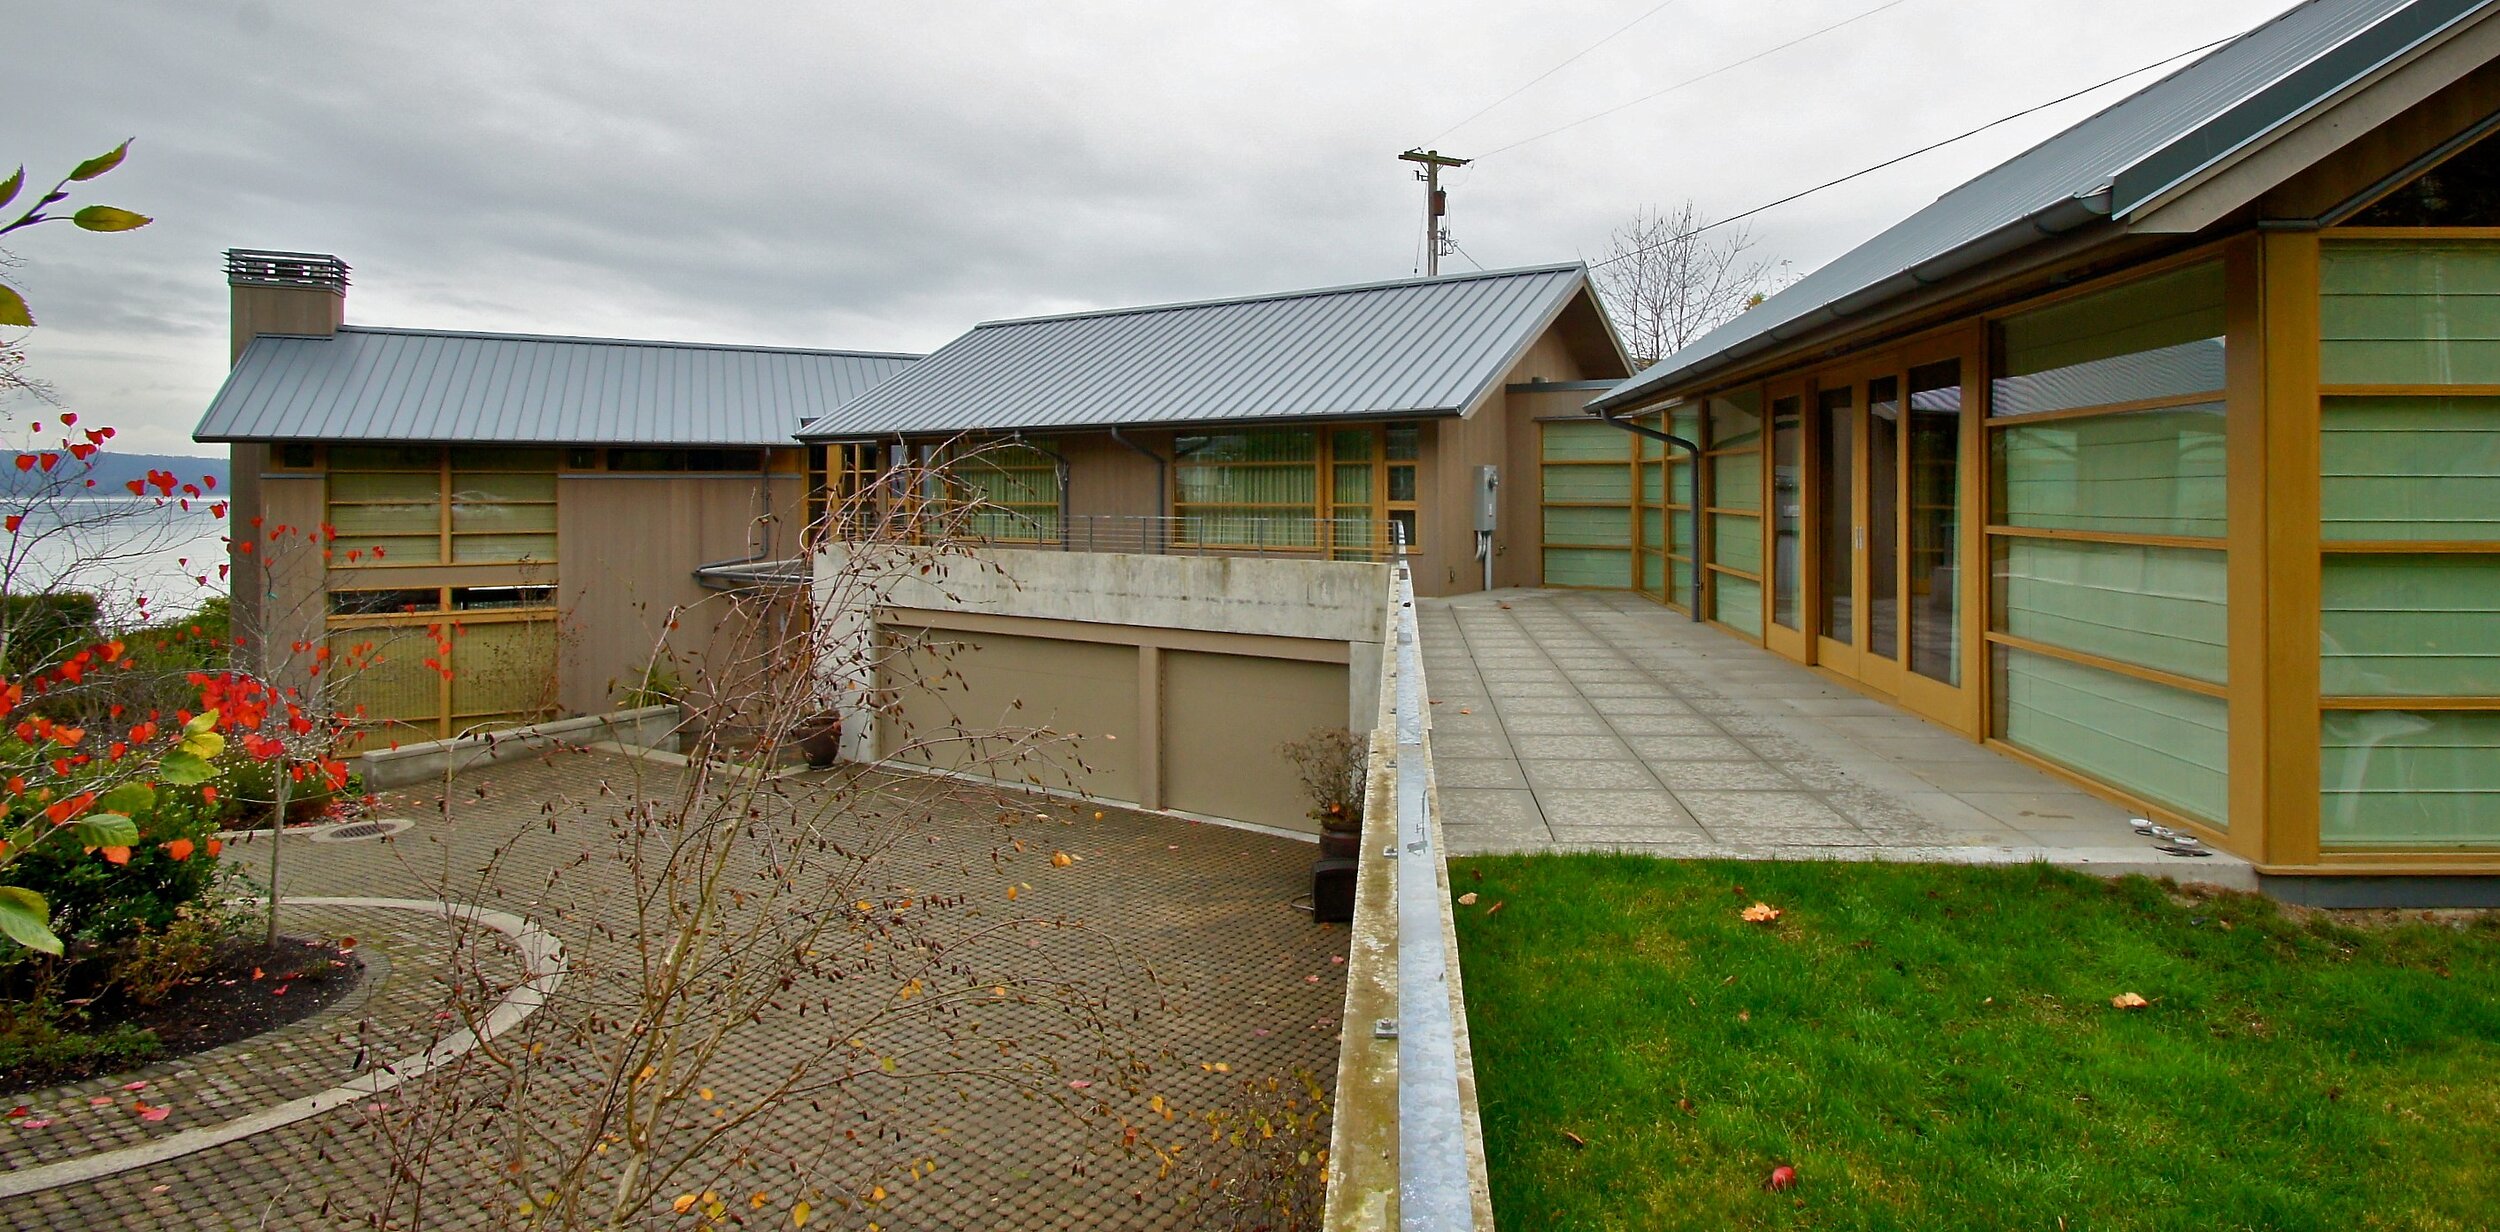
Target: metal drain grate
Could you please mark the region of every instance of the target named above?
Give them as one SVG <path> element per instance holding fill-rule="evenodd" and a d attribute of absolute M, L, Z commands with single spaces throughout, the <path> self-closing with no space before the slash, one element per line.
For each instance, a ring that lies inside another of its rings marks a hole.
<path fill-rule="evenodd" d="M 392 836 L 413 828 L 415 822 L 402 818 L 379 818 L 337 824 L 313 831 L 308 837 L 317 842 L 348 842 L 365 841 Z"/>

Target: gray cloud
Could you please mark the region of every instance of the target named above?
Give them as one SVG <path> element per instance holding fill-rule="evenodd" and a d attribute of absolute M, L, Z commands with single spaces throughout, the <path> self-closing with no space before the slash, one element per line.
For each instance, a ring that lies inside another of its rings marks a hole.
<path fill-rule="evenodd" d="M 180 450 L 227 363 L 220 250 L 247 245 L 338 252 L 356 269 L 349 319 L 364 323 L 924 350 L 987 318 L 1405 275 L 1416 254 L 1420 191 L 1394 157 L 1648 7 L 1645 0 L 1564 8 L 1473 3 L 1054 4 L 338 4 L 170 0 L 164 3 L 42 7 L 11 17 L 12 67 L 0 90 L 24 159 L 39 177 L 136 133 L 132 162 L 94 186 L 101 198 L 158 216 L 156 226 L 111 238 L 51 227 L 12 238 L 43 325 L 28 341 L 36 368 L 88 417 L 122 424 L 133 447 Z M 1707 213 L 1726 214 L 2264 19 L 2279 0 L 2010 4 L 1997 0 L 1916 0 L 1738 71 L 1488 159 L 1453 176 L 1453 229 L 1470 256 L 1491 266 L 1598 255 L 1610 229 L 1642 205 L 1695 197 Z M 1872 0 L 1680 0 L 1601 50 L 1438 142 L 1452 153 L 1481 152 L 1607 108 L 1866 8 Z M 2053 111 L 1761 218 L 1757 251 L 1811 268 L 1972 173 L 2115 98 L 2114 92 Z"/>

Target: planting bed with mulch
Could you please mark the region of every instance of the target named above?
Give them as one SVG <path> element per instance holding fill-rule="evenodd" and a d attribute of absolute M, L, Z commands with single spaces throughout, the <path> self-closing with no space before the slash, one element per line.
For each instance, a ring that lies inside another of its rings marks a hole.
<path fill-rule="evenodd" d="M 56 1003 L 82 1010 L 82 1021 L 67 1025 L 78 1034 L 109 1042 L 101 1047 L 43 1046 L 31 1027 L 20 1031 L 21 1058 L 0 1073 L 0 1095 L 17 1094 L 206 1051 L 306 1019 L 355 989 L 366 966 L 356 955 L 354 939 L 321 940 L 281 937 L 273 949 L 257 938 L 227 940 L 219 946 L 207 970 L 153 1005 L 140 1005 L 116 989 L 85 987 L 75 965 L 54 995 Z"/>

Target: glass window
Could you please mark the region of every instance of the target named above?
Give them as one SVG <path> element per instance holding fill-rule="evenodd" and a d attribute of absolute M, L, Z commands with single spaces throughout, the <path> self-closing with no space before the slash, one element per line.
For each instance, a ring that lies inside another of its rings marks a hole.
<path fill-rule="evenodd" d="M 1772 467 L 1773 565 L 1772 620 L 1784 628 L 1798 629 L 1802 579 L 1802 399 L 1791 397 L 1776 400 L 1773 405 Z"/>
<path fill-rule="evenodd" d="M 1714 578 L 1712 613 L 1714 619 L 1758 639 L 1762 634 L 1762 591 L 1758 582 L 1721 573 Z"/>
<path fill-rule="evenodd" d="M 1959 464 L 1962 405 L 1959 361 L 1949 360 L 1909 370 L 1908 433 L 1908 565 L 1909 665 L 1915 673 L 1952 685 L 1960 684 Z"/>
<path fill-rule="evenodd" d="M 1991 415 L 2014 415 L 2097 406 L 2220 391 L 2224 383 L 2224 287 L 2221 263 L 2211 262 L 2153 276 L 2005 319 L 1997 327 L 1997 371 L 1991 385 Z"/>
<path fill-rule="evenodd" d="M 1060 531 L 1061 476 L 1058 461 L 1040 450 L 1022 443 L 998 442 L 963 448 L 948 462 L 948 475 L 964 508 L 963 534 L 978 540 L 1013 543 L 1058 542 Z"/>
<path fill-rule="evenodd" d="M 1993 432 L 1997 522 L 2012 526 L 2191 536 L 2221 536 L 2226 526 L 2224 415 L 2219 402 L 2212 405 L 2006 425 Z"/>
<path fill-rule="evenodd" d="M 474 611 L 553 606 L 554 588 L 542 586 L 491 586 L 487 587 L 455 587 L 451 593 L 451 608 L 457 611 Z"/>
<path fill-rule="evenodd" d="M 2500 540 L 2500 397 L 2334 397 L 2323 402 L 2321 511 L 2328 540 Z"/>
<path fill-rule="evenodd" d="M 2500 141 L 2484 139 L 2429 170 L 2348 220 L 2348 225 L 2374 227 L 2490 226 L 2500 218 Z"/>
<path fill-rule="evenodd" d="M 2321 731 L 2321 843 L 2330 847 L 2500 847 L 2500 712 L 2371 710 L 2325 713 Z"/>
<path fill-rule="evenodd" d="M 2226 679 L 2227 573 L 2224 555 L 2217 551 L 2003 536 L 1995 544 L 1995 628 L 2016 637 L 2162 671 L 2218 682 Z"/>
<path fill-rule="evenodd" d="M 1710 449 L 1730 449 L 1759 444 L 1762 427 L 1759 391 L 1749 389 L 1711 397 L 1708 401 L 1709 439 L 1707 443 Z"/>
<path fill-rule="evenodd" d="M 397 564 L 552 561 L 556 553 L 556 467 L 560 451 L 552 449 L 464 447 L 452 448 L 332 447 L 328 480 L 328 522 L 338 535 L 331 549 L 339 562 Z"/>
<path fill-rule="evenodd" d="M 2500 384 L 2500 242 L 2444 241 L 2331 241 L 2320 246 L 2321 322 L 2320 379 L 2325 385 Z"/>
<path fill-rule="evenodd" d="M 273 447 L 271 456 L 278 467 L 290 469 L 304 469 L 316 466 L 316 446 L 308 442 L 282 442 Z"/>
<path fill-rule="evenodd" d="M 2321 579 L 2322 693 L 2330 697 L 2435 696 L 2500 697 L 2500 554 L 2370 554 L 2328 554 Z"/>
<path fill-rule="evenodd" d="M 1307 428 L 1248 432 L 1182 435 L 1176 438 L 1174 476 L 1178 541 L 1188 545 L 1314 550 L 1318 535 L 1320 434 Z"/>
<path fill-rule="evenodd" d="M 2225 700 L 1999 644 L 1991 648 L 1996 678 L 1994 728 L 2011 745 L 2218 827 L 2227 824 L 2227 708 Z"/>
<path fill-rule="evenodd" d="M 360 616 L 391 615 L 441 610 L 441 596 L 437 587 L 419 588 L 333 591 L 329 595 L 330 613 L 335 616 Z"/>

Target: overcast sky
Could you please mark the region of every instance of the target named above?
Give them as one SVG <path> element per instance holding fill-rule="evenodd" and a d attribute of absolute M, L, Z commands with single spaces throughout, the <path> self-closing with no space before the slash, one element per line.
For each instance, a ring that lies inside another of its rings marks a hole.
<path fill-rule="evenodd" d="M 82 195 L 156 216 L 144 231 L 104 237 L 53 225 L 9 237 L 38 319 L 29 365 L 90 421 L 120 424 L 128 448 L 181 453 L 228 366 L 221 250 L 236 246 L 335 252 L 354 268 L 347 319 L 366 324 L 925 351 L 984 319 L 1402 277 L 1418 262 L 1421 190 L 1396 152 L 1423 143 L 1484 160 L 1452 176 L 1453 270 L 1596 257 L 1636 209 L 1693 198 L 1707 216 L 1727 215 L 2263 21 L 2289 0 L 1907 0 L 1752 63 L 1552 135 L 1541 135 L 1875 8 L 1882 0 L 1672 0 L 1615 39 L 1473 121 L 1459 121 L 1652 8 L 1656 0 L 1527 5 L 1445 0 L 1201 3 L 509 3 L 174 0 L 165 3 L 33 4 L 10 15 L 0 105 L 11 138 L 0 159 L 47 185 L 78 160 L 136 136 L 130 162 Z M 2122 96 L 2121 86 L 1759 217 L 1756 252 L 1811 270 L 1967 177 Z"/>

